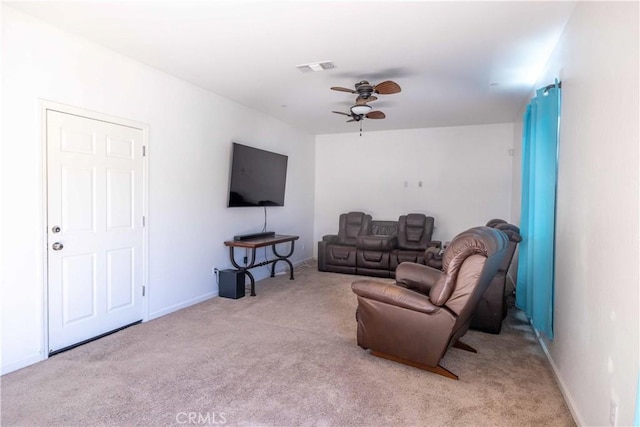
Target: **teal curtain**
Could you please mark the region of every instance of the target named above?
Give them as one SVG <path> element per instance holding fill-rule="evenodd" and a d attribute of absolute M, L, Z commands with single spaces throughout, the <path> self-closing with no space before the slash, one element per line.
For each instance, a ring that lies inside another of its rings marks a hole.
<path fill-rule="evenodd" d="M 520 229 L 523 239 L 519 247 L 518 272 L 516 290 L 516 306 L 524 311 L 536 329 L 553 339 L 554 270 L 555 234 L 555 219 L 558 137 L 561 94 L 560 85 L 556 79 L 556 84 L 536 90 L 536 96 L 528 105 L 524 115 L 522 146 L 522 191 Z"/>

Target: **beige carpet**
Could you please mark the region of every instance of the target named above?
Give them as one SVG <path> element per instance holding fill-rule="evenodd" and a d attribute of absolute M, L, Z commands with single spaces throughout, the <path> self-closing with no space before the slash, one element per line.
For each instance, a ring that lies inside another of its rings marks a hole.
<path fill-rule="evenodd" d="M 574 425 L 548 364 L 527 323 L 512 309 L 500 336 L 470 331 L 464 341 L 478 349 L 478 355 L 451 348 L 442 364 L 461 378 L 457 381 L 371 356 L 356 345 L 355 300 L 349 283 L 361 277 L 318 272 L 314 266 L 297 268 L 294 282 L 283 275 L 257 282 L 257 296 L 235 300 L 216 298 L 144 324 L 138 325 L 1 377 L 2 425 L 116 425 L 245 425 L 284 426 L 312 425 L 335 426 L 554 426 Z"/>

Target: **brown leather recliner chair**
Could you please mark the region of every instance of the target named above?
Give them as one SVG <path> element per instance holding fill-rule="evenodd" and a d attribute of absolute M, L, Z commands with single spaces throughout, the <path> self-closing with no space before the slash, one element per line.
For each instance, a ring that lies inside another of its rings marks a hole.
<path fill-rule="evenodd" d="M 350 212 L 345 214 L 341 214 L 339 218 L 339 230 L 337 235 L 324 235 L 322 241 L 318 242 L 318 271 L 325 271 L 352 274 L 356 274 L 356 245 L 358 236 L 371 235 L 371 223 L 372 219 L 371 215 L 360 212 Z"/>
<path fill-rule="evenodd" d="M 428 247 L 440 247 L 440 242 L 431 240 L 434 226 L 434 218 L 423 214 L 413 213 L 400 216 L 398 221 L 397 244 L 396 248 L 391 252 L 391 270 L 394 271 L 401 262 L 415 262 L 421 264 L 425 264 L 424 254 Z"/>
<path fill-rule="evenodd" d="M 507 314 L 507 296 L 505 291 L 506 285 L 507 273 L 518 244 L 522 239 L 519 228 L 518 227 L 503 220 L 493 219 L 487 223 L 487 226 L 495 228 L 505 233 L 509 239 L 508 247 L 499 269 L 481 299 L 474 313 L 471 323 L 471 328 L 485 332 L 497 334 L 500 333 L 503 320 Z"/>
<path fill-rule="evenodd" d="M 358 306 L 356 314 L 357 322 L 357 344 L 365 349 L 371 349 L 374 355 L 437 373 L 457 380 L 456 375 L 442 367 L 439 363 L 448 349 L 453 346 L 475 352 L 472 348 L 458 341 L 468 330 L 474 309 L 497 271 L 504 257 L 508 241 L 504 233 L 488 227 L 477 227 L 459 234 L 445 250 L 443 272 L 417 263 L 401 263 L 396 270 L 396 284 L 369 280 L 355 281 L 351 289 L 357 294 Z"/>

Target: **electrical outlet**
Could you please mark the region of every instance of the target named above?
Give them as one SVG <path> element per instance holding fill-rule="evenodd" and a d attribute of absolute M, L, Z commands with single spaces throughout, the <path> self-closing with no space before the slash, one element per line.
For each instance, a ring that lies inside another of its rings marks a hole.
<path fill-rule="evenodd" d="M 610 405 L 610 409 L 609 422 L 612 427 L 615 427 L 617 424 L 617 411 L 618 407 L 617 403 L 613 400 L 611 400 Z"/>

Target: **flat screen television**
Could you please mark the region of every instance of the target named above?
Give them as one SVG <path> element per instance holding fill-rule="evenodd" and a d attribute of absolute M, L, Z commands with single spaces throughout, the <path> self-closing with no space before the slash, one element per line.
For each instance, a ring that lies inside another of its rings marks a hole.
<path fill-rule="evenodd" d="M 288 156 L 236 143 L 233 143 L 228 203 L 228 207 L 265 206 L 284 206 L 286 180 Z"/>

